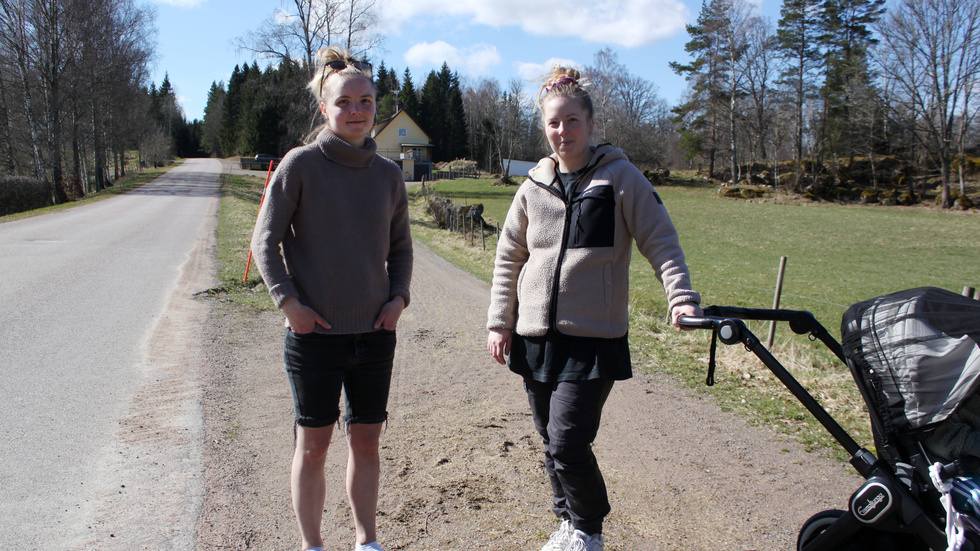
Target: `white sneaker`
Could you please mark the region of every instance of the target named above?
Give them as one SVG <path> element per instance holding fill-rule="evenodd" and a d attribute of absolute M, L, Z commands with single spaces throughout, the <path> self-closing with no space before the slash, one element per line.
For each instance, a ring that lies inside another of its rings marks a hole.
<path fill-rule="evenodd" d="M 598 534 L 591 536 L 579 530 L 575 530 L 571 537 L 571 541 L 565 549 L 565 551 L 603 551 L 603 538 L 602 534 Z"/>
<path fill-rule="evenodd" d="M 563 519 L 559 529 L 552 533 L 548 541 L 541 551 L 565 551 L 572 540 L 572 536 L 575 531 L 574 527 L 569 519 Z"/>
<path fill-rule="evenodd" d="M 376 541 L 364 545 L 358 544 L 354 551 L 384 551 Z"/>

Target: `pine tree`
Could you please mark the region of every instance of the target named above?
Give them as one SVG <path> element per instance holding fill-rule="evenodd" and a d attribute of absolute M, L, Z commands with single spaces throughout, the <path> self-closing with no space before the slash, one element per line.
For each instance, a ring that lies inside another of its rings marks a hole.
<path fill-rule="evenodd" d="M 391 118 L 395 113 L 398 100 L 399 84 L 397 75 L 394 70 L 388 70 L 383 62 L 382 62 L 375 76 L 375 84 L 377 91 L 377 105 L 376 120 L 381 121 Z"/>
<path fill-rule="evenodd" d="M 444 62 L 439 72 L 430 72 L 422 89 L 419 108 L 419 123 L 429 136 L 433 145 L 433 161 L 447 161 L 468 157 L 468 136 L 466 126 L 466 118 L 458 76 L 448 68 L 448 64 Z"/>
<path fill-rule="evenodd" d="M 463 101 L 463 97 L 457 72 L 452 73 L 448 93 L 448 136 L 447 151 L 449 159 L 464 159 L 469 158 L 469 144 L 466 117 Z"/>
<path fill-rule="evenodd" d="M 410 71 L 407 67 L 404 72 L 401 86 L 399 91 L 398 98 L 403 110 L 411 117 L 415 120 L 419 122 L 420 114 L 420 102 L 412 80 Z"/>
<path fill-rule="evenodd" d="M 723 91 L 725 87 L 725 63 L 723 57 L 723 45 L 722 28 L 724 21 L 724 0 L 704 0 L 696 24 L 686 26 L 690 39 L 685 45 L 685 49 L 694 59 L 689 63 L 670 62 L 671 69 L 689 82 L 689 94 L 686 101 L 673 109 L 681 128 L 697 135 L 697 140 L 689 139 L 687 143 L 698 143 L 707 158 L 709 175 L 714 176 L 716 159 L 722 137 L 724 122 L 725 99 Z"/>
<path fill-rule="evenodd" d="M 792 91 L 795 127 L 794 153 L 796 164 L 795 188 L 799 189 L 803 173 L 802 164 L 805 126 L 803 118 L 807 101 L 812 97 L 815 86 L 813 82 L 813 72 L 820 66 L 819 49 L 820 0 L 785 0 L 782 8 L 777 30 L 777 48 L 786 63 L 781 82 Z"/>
<path fill-rule="evenodd" d="M 224 83 L 217 83 L 213 82 L 209 92 L 207 101 L 204 112 L 204 119 L 202 122 L 201 141 L 202 149 L 207 153 L 216 157 L 225 157 L 221 144 L 220 135 L 222 115 L 226 93 L 224 87 Z"/>
<path fill-rule="evenodd" d="M 238 144 L 238 132 L 242 89 L 247 78 L 247 65 L 244 71 L 236 64 L 229 80 L 221 121 L 220 144 L 225 155 L 241 154 Z"/>
<path fill-rule="evenodd" d="M 873 38 L 871 28 L 880 18 L 884 12 L 884 0 L 822 0 L 822 42 L 825 52 L 825 80 L 821 91 L 824 107 L 822 130 L 822 143 L 834 157 L 843 156 L 853 157 L 855 153 L 855 144 L 861 132 L 854 124 L 854 112 L 858 98 L 865 96 L 861 93 L 873 85 L 868 60 L 868 48 L 878 41 Z"/>

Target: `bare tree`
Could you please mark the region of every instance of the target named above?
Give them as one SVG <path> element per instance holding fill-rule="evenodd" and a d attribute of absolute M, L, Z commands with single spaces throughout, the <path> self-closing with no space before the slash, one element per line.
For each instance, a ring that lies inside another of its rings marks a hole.
<path fill-rule="evenodd" d="M 746 131 L 749 144 L 748 151 L 754 162 L 756 154 L 763 162 L 768 160 L 767 150 L 771 140 L 771 129 L 774 123 L 775 115 L 773 96 L 773 83 L 776 72 L 775 47 L 776 41 L 770 20 L 756 17 L 752 19 L 747 30 L 747 50 L 744 59 L 744 68 L 746 103 Z M 775 155 L 771 158 L 775 164 Z"/>
<path fill-rule="evenodd" d="M 879 29 L 883 41 L 879 61 L 885 76 L 894 83 L 896 93 L 892 99 L 901 105 L 904 114 L 915 114 L 905 122 L 939 165 L 942 179 L 942 206 L 951 207 L 950 193 L 951 163 L 956 147 L 955 127 L 956 120 L 967 106 L 973 83 L 980 73 L 980 0 L 903 0 L 890 13 Z"/>
<path fill-rule="evenodd" d="M 498 101 L 501 94 L 500 84 L 495 80 L 486 78 L 481 80 L 474 86 L 468 86 L 464 94 L 464 109 L 467 115 L 468 126 L 471 130 L 470 143 L 472 153 L 487 170 L 492 171 L 498 166 L 500 155 L 499 147 L 501 127 L 497 122 L 500 118 Z"/>
<path fill-rule="evenodd" d="M 370 51 L 380 46 L 383 41 L 383 36 L 376 32 L 380 7 L 379 0 L 345 0 L 342 5 L 343 21 L 343 26 L 346 30 L 345 47 L 356 56 L 364 56 Z"/>
<path fill-rule="evenodd" d="M 509 161 L 513 159 L 526 159 L 536 156 L 533 146 L 529 146 L 537 132 L 532 101 L 526 90 L 524 82 L 518 78 L 513 78 L 509 81 L 507 90 L 502 90 L 498 82 L 492 79 L 483 79 L 474 87 L 468 87 L 464 96 L 464 108 L 467 114 L 468 126 L 471 130 L 471 152 L 481 157 L 481 164 L 491 171 L 500 170 L 505 178 L 509 175 Z"/>
<path fill-rule="evenodd" d="M 974 87 L 977 83 L 972 79 L 970 79 L 964 89 L 962 108 L 961 114 L 957 122 L 956 140 L 957 144 L 958 171 L 960 196 L 966 196 L 966 185 L 965 181 L 966 161 L 966 140 L 968 131 L 980 110 L 980 106 L 975 105 L 973 99 Z"/>
<path fill-rule="evenodd" d="M 377 0 L 292 0 L 288 2 L 284 1 L 285 9 L 278 9 L 255 30 L 249 31 L 234 41 L 240 51 L 247 51 L 278 64 L 293 59 L 302 59 L 311 79 L 315 70 L 314 64 L 316 52 L 322 48 L 335 43 L 340 44 L 351 50 L 354 55 L 363 56 L 366 52 L 380 44 L 381 37 L 374 32 L 379 5 Z"/>
<path fill-rule="evenodd" d="M 618 62 L 616 54 L 607 48 L 595 53 L 593 65 L 585 69 L 591 87 L 590 92 L 594 103 L 596 124 L 595 133 L 597 139 L 610 142 L 619 147 L 636 163 L 659 166 L 663 165 L 667 157 L 668 144 L 672 130 L 669 111 L 666 102 L 660 97 L 658 87 L 652 82 L 630 73 L 624 65 Z"/>
<path fill-rule="evenodd" d="M 720 30 L 722 57 L 726 66 L 728 86 L 726 93 L 728 97 L 729 133 L 730 144 L 729 145 L 731 180 L 734 184 L 741 180 L 741 170 L 739 165 L 738 144 L 738 122 L 739 116 L 738 101 L 743 92 L 743 83 L 745 76 L 744 55 L 749 46 L 748 39 L 748 31 L 753 20 L 752 7 L 746 0 L 727 0 L 722 5 L 723 13 Z"/>
<path fill-rule="evenodd" d="M 500 151 L 506 151 L 506 158 L 502 160 L 502 176 L 507 179 L 510 174 L 510 163 L 522 150 L 529 137 L 529 132 L 534 126 L 534 112 L 533 103 L 524 86 L 524 82 L 519 78 L 515 77 L 510 79 L 508 92 L 501 98 L 503 117 L 503 143 Z"/>
<path fill-rule="evenodd" d="M 26 3 L 9 0 L 0 0 L 0 39 L 13 55 L 21 89 L 29 141 L 32 152 L 31 159 L 32 170 L 34 177 L 43 181 L 48 179 L 41 149 L 41 130 L 35 114 L 35 92 L 32 82 L 34 75 L 34 50 L 37 42 L 33 34 L 33 29 L 29 22 L 30 16 L 29 7 Z"/>

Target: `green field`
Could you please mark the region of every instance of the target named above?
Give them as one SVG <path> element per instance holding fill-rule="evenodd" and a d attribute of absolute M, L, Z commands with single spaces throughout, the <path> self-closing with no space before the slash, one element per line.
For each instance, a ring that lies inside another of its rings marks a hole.
<path fill-rule="evenodd" d="M 705 304 L 771 308 L 780 256 L 788 257 L 781 307 L 811 311 L 836 337 L 843 311 L 854 302 L 902 289 L 930 285 L 960 292 L 965 285 L 980 287 L 980 265 L 977 261 L 977 238 L 980 234 L 980 215 L 945 212 L 925 207 L 911 208 L 756 202 L 718 198 L 717 189 L 681 179 L 682 184 L 658 187 L 681 237 L 696 289 L 702 293 Z M 643 258 L 635 254 L 632 268 L 631 345 L 635 368 L 652 373 L 666 373 L 700 393 L 710 394 L 726 410 L 736 411 L 753 422 L 792 436 L 812 449 L 824 449 L 845 460 L 838 446 L 766 369 L 739 345 L 720 349 L 716 386 L 703 385 L 709 339 L 707 331 L 679 333 L 664 322 L 667 307 L 662 288 Z M 502 224 L 516 188 L 491 186 L 491 180 L 469 179 L 431 183 L 411 190 L 413 237 L 483 280 L 489 282 L 496 242 L 493 235 L 465 237 L 438 229 L 425 211 L 425 195 L 435 194 L 462 204 L 483 203 L 485 220 Z M 804 336 L 793 336 L 785 326 L 777 329 L 773 353 L 859 442 L 873 449 L 863 402 L 846 368 Z M 226 177 L 219 227 L 219 274 L 230 299 L 266 308 L 271 307 L 254 266 L 246 283 L 242 281 L 251 231 L 257 212 L 262 180 L 254 177 Z M 751 328 L 764 341 L 769 327 L 757 324 Z"/>

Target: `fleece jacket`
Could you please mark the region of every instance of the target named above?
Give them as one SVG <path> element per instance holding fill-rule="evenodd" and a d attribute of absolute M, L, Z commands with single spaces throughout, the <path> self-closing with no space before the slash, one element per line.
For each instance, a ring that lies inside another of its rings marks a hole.
<path fill-rule="evenodd" d="M 569 336 L 612 338 L 624 336 L 628 329 L 629 269 L 634 239 L 640 253 L 648 260 L 666 293 L 670 310 L 681 303 L 700 304 L 700 295 L 691 289 L 690 276 L 675 228 L 652 185 L 618 148 L 604 144 L 595 148 L 591 159 L 571 196 L 567 196 L 557 177 L 557 161 L 554 156 L 543 158 L 532 170 L 515 195 L 499 238 L 494 268 L 487 328 L 510 330 L 525 336 L 542 336 L 552 329 Z"/>

